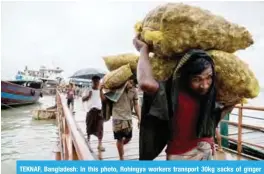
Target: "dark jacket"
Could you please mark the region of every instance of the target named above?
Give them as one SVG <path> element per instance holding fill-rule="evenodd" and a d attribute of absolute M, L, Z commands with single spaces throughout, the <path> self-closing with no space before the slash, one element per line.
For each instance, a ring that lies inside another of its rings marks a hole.
<path fill-rule="evenodd" d="M 197 122 L 196 131 L 197 138 L 206 137 L 210 137 L 214 136 L 216 127 L 220 119 L 221 111 L 215 106 L 216 98 L 215 81 L 215 77 L 214 64 L 210 57 L 203 51 L 197 50 L 193 50 L 183 56 L 175 69 L 173 76 L 169 80 L 159 83 L 159 90 L 153 95 L 148 94 L 144 93 L 143 98 L 140 131 L 139 154 L 139 160 L 152 160 L 158 156 L 167 144 L 173 137 L 172 133 L 175 132 L 175 127 L 171 126 L 177 116 L 174 116 L 176 110 L 178 106 L 179 78 L 180 79 L 181 68 L 189 61 L 191 61 L 198 57 L 202 56 L 211 62 L 212 67 L 213 71 L 213 82 L 208 93 L 205 98 L 200 104 L 200 110 L 199 117 Z"/>

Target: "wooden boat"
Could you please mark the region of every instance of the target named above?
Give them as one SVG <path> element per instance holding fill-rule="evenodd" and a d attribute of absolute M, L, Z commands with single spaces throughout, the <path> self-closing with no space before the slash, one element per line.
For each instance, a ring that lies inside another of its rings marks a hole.
<path fill-rule="evenodd" d="M 4 107 L 8 107 L 17 105 L 21 105 L 30 104 L 34 103 L 38 101 L 41 96 L 42 98 L 42 93 L 41 91 L 43 86 L 43 82 L 41 81 L 1 81 L 1 108 Z"/>
<path fill-rule="evenodd" d="M 42 109 L 34 110 L 32 116 L 33 114 L 33 119 L 38 120 L 43 120 L 56 119 L 56 110 L 57 112 L 56 108 L 54 109 Z"/>

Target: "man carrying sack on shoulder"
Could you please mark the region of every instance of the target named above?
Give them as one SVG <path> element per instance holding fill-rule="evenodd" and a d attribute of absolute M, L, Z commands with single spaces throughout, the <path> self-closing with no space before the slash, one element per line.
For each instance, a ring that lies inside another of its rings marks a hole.
<path fill-rule="evenodd" d="M 124 145 L 125 145 L 131 141 L 132 135 L 133 126 L 132 125 L 132 115 L 133 107 L 135 111 L 138 118 L 138 122 L 140 123 L 140 108 L 138 102 L 138 94 L 135 87 L 133 79 L 129 79 L 123 86 L 118 89 L 114 90 L 111 90 L 102 95 L 102 101 L 111 100 L 109 101 L 112 102 L 111 112 L 114 138 L 115 139 L 117 140 L 116 144 L 118 151 L 120 160 L 124 160 Z M 101 94 L 103 93 L 102 89 L 103 87 L 101 89 Z"/>
<path fill-rule="evenodd" d="M 213 138 L 215 134 L 216 127 L 223 116 L 232 111 L 233 106 L 220 108 L 216 104 L 215 69 L 213 60 L 204 50 L 194 49 L 189 51 L 182 56 L 171 77 L 166 81 L 157 81 L 153 76 L 149 56 L 149 46 L 145 43 L 139 40 L 138 35 L 134 40 L 135 48 L 140 52 L 140 56 L 137 69 L 137 77 L 140 88 L 144 91 L 142 110 L 142 121 L 140 127 L 140 151 L 139 160 L 154 160 L 162 151 L 166 146 L 167 160 L 212 160 L 214 153 L 214 143 Z"/>

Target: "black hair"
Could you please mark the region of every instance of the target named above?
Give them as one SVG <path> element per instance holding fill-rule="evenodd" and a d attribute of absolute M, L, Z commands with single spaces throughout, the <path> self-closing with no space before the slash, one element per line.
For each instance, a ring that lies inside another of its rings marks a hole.
<path fill-rule="evenodd" d="M 96 75 L 92 77 L 92 81 L 98 81 L 96 80 L 100 81 L 101 77 Z"/>
<path fill-rule="evenodd" d="M 188 61 L 182 66 L 180 70 L 182 75 L 187 76 L 189 76 L 201 74 L 204 70 L 210 66 L 212 67 L 212 63 L 211 58 L 205 51 L 201 50 L 193 50 L 189 52 L 189 53 L 191 57 L 190 57 L 189 61 Z"/>
<path fill-rule="evenodd" d="M 199 75 L 200 74 L 207 68 L 211 66 L 211 64 L 208 60 L 203 58 L 203 57 L 199 58 L 198 58 L 192 61 L 191 61 L 184 66 L 182 73 L 185 75 L 191 76 L 195 75 Z"/>
<path fill-rule="evenodd" d="M 200 52 L 196 54 L 195 53 L 191 56 L 192 58 L 183 65 L 180 69 L 180 77 L 181 85 L 179 85 L 183 88 L 189 88 L 189 82 L 192 76 L 201 74 L 203 71 L 209 67 L 213 67 L 212 61 L 211 60 L 210 62 L 211 58 L 206 52 Z"/>
<path fill-rule="evenodd" d="M 212 136 L 210 132 L 214 132 L 216 126 L 219 119 L 218 116 L 214 116 L 214 111 L 216 98 L 215 77 L 215 68 L 214 63 L 211 57 L 203 50 L 202 50 L 194 49 L 196 50 L 192 50 L 187 54 L 190 56 L 186 63 L 180 68 L 181 72 L 180 73 L 180 79 L 186 85 L 189 81 L 191 76 L 196 75 L 202 73 L 207 67 L 211 66 L 213 74 L 212 75 L 212 80 L 213 80 L 210 88 L 208 92 L 204 97 L 200 98 L 200 107 L 199 116 L 197 121 L 204 124 L 198 124 L 196 128 L 197 132 L 197 136 L 199 137 L 204 136 L 202 137 Z M 188 89 L 190 85 L 188 85 L 186 89 Z M 204 123 L 203 120 L 208 120 Z M 214 121 L 213 126 L 211 121 Z"/>
<path fill-rule="evenodd" d="M 136 74 L 134 72 L 133 75 L 127 80 L 133 80 L 133 82 L 136 86 L 138 84 Z"/>

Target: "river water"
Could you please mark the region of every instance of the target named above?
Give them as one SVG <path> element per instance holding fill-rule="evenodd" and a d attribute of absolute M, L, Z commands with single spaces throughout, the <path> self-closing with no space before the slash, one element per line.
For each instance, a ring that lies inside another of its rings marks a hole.
<path fill-rule="evenodd" d="M 1 162 L 2 166 L 1 171 L 2 174 L 16 174 L 16 160 L 22 159 L 23 160 L 49 160 L 54 159 L 53 151 L 56 144 L 57 138 L 57 129 L 55 120 L 50 120 L 46 121 L 42 120 L 32 120 L 32 111 L 36 109 L 49 107 L 55 104 L 55 98 L 52 96 L 45 96 L 38 101 L 40 102 L 33 105 L 24 106 L 10 109 L 1 110 L 1 148 L 2 146 L 1 154 L 2 158 Z"/>

